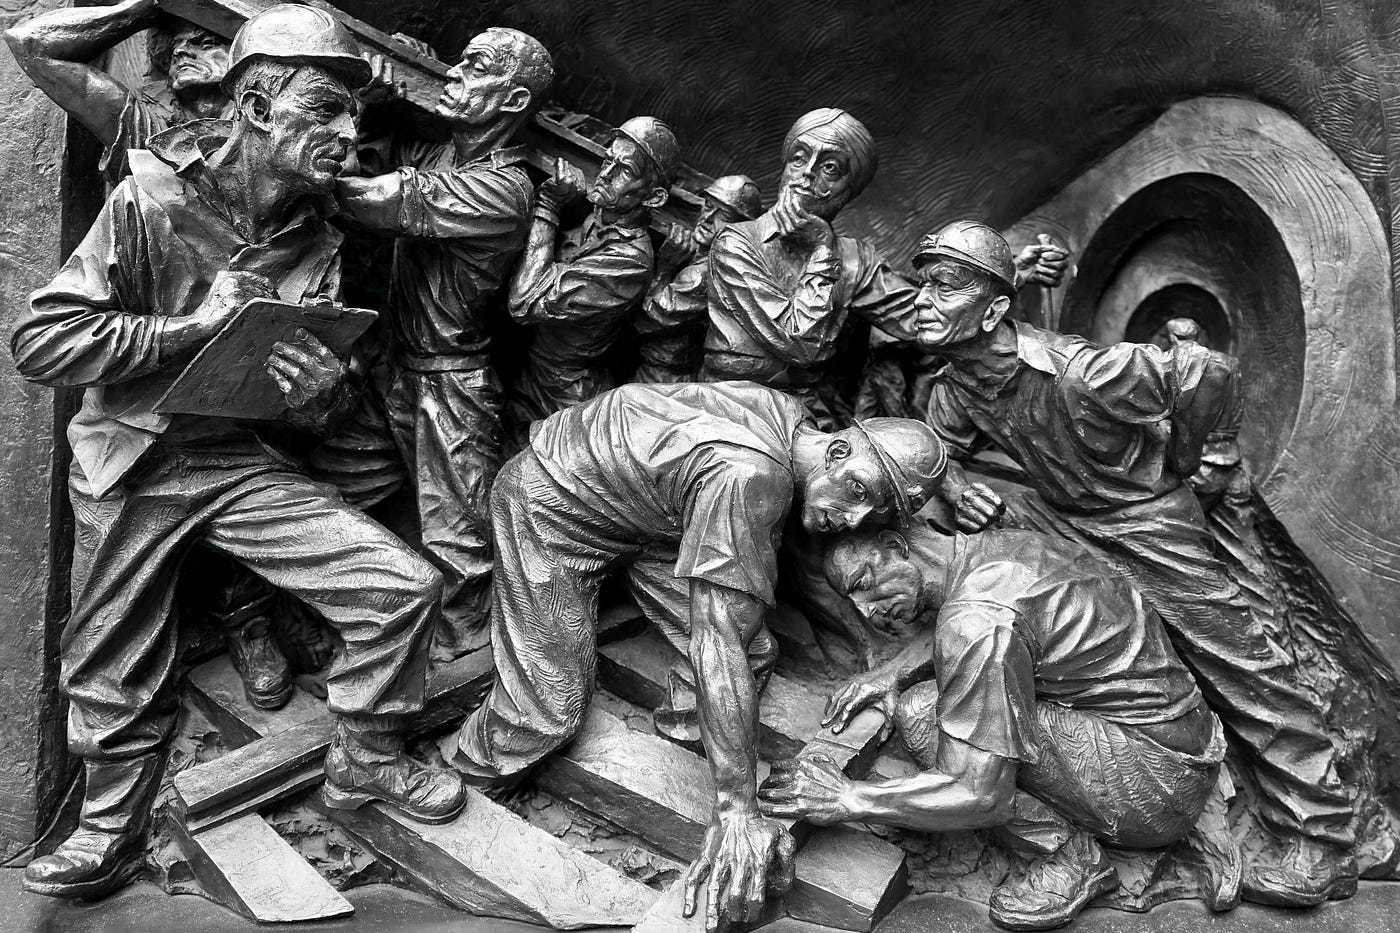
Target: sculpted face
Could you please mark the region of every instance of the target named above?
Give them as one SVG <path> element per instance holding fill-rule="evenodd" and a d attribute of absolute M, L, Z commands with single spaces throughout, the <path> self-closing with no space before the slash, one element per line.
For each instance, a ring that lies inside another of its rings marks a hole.
<path fill-rule="evenodd" d="M 698 217 L 694 230 L 694 240 L 701 249 L 708 249 L 717 235 L 727 226 L 744 219 L 738 212 L 710 196 L 705 196 L 705 205 Z"/>
<path fill-rule="evenodd" d="M 636 210 L 651 199 L 658 185 L 647 156 L 637 143 L 625 136 L 617 136 L 609 146 L 603 163 L 587 195 L 589 202 L 595 206 L 619 214 L 626 214 Z"/>
<path fill-rule="evenodd" d="M 892 517 L 894 508 L 893 492 L 869 442 L 854 429 L 847 429 L 834 436 L 828 445 L 824 466 L 806 479 L 803 492 L 802 523 L 809 532 L 830 534 L 853 530 L 869 519 L 883 521 Z"/>
<path fill-rule="evenodd" d="M 844 146 L 811 132 L 798 136 L 787 151 L 780 184 L 799 200 L 809 212 L 830 221 L 854 195 L 851 173 L 851 156 Z"/>
<path fill-rule="evenodd" d="M 509 40 L 500 34 L 487 31 L 473 38 L 463 51 L 461 62 L 448 71 L 448 79 L 436 108 L 438 114 L 456 124 L 474 126 L 493 123 L 504 113 L 515 113 L 527 108 L 530 98 L 529 91 L 517 83 L 514 60 L 505 47 Z"/>
<path fill-rule="evenodd" d="M 222 37 L 193 24 L 185 24 L 175 35 L 172 42 L 170 63 L 168 75 L 172 89 L 177 91 L 192 87 L 219 84 L 226 75 L 229 64 L 229 45 Z"/>
<path fill-rule="evenodd" d="M 269 169 L 293 180 L 294 187 L 313 192 L 330 190 L 340 172 L 356 138 L 354 99 L 343 81 L 323 69 L 309 66 L 300 69 L 279 95 L 271 102 L 266 119 L 269 142 Z"/>
<path fill-rule="evenodd" d="M 865 533 L 844 539 L 829 552 L 826 561 L 826 576 L 833 588 L 850 599 L 863 617 L 874 626 L 888 632 L 896 632 L 897 626 L 910 624 L 925 608 L 923 572 L 908 556 L 907 548 L 887 539 L 890 535 Z"/>
<path fill-rule="evenodd" d="M 917 341 L 923 348 L 932 349 L 955 346 L 967 342 L 986 330 L 985 324 L 990 320 L 993 326 L 999 321 L 1006 307 L 999 314 L 992 310 L 994 305 L 1009 305 L 1008 301 L 997 297 L 986 277 L 971 267 L 953 260 L 939 258 L 920 269 L 921 289 L 915 303 L 917 318 Z"/>

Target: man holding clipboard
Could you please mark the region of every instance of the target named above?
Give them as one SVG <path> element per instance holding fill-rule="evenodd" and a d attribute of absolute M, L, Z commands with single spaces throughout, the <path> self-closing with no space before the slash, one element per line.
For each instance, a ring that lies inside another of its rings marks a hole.
<path fill-rule="evenodd" d="M 194 121 L 151 138 L 149 151 L 131 151 L 132 176 L 116 188 L 85 240 L 18 322 L 11 347 L 21 374 L 43 385 L 86 388 L 83 408 L 68 428 L 74 454 L 70 491 L 76 525 L 71 619 L 63 635 L 60 688 L 69 701 L 68 744 L 85 765 L 86 787 L 78 828 L 55 852 L 29 864 L 23 885 L 30 891 L 60 897 L 97 898 L 127 883 L 142 863 L 146 824 L 175 714 L 173 683 L 178 642 L 170 604 L 184 555 L 200 541 L 320 611 L 344 639 L 327 677 L 328 704 L 338 723 L 326 764 L 325 802 L 348 809 L 382 799 L 418 819 L 441 823 L 460 811 L 465 795 L 456 774 L 427 768 L 404 755 L 399 725 L 423 705 L 428 640 L 436 624 L 442 580 L 438 571 L 278 450 L 278 435 L 287 428 L 317 429 L 348 406 L 343 364 L 315 331 L 336 344 L 353 314 L 327 306 L 339 292 L 341 235 L 324 222 L 324 202 L 355 139 L 353 89 L 366 84 L 371 72 L 350 35 L 324 11 L 288 3 L 251 17 L 234 39 L 226 87 L 237 109 L 236 119 Z M 208 370 L 219 377 L 207 410 L 188 403 L 203 382 L 198 370 L 218 348 L 236 350 Z M 287 328 L 270 347 L 258 347 L 259 321 Z M 267 402 L 272 379 L 271 408 L 248 410 L 248 392 Z M 189 372 L 185 390 L 170 391 Z"/>

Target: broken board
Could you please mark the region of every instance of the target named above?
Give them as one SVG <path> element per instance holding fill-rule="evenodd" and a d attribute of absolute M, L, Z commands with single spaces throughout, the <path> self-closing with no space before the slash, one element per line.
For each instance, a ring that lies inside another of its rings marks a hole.
<path fill-rule="evenodd" d="M 260 923 L 289 923 L 331 918 L 352 914 L 355 908 L 285 841 L 261 816 L 250 814 L 193 835 L 173 821 L 175 836 L 201 886 L 214 900 Z"/>

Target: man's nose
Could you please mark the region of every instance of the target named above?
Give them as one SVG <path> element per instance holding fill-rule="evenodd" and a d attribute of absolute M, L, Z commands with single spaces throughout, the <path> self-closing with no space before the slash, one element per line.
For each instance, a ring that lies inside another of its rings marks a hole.
<path fill-rule="evenodd" d="M 918 291 L 914 304 L 915 310 L 925 310 L 933 308 L 934 304 L 932 289 L 925 286 Z"/>
<path fill-rule="evenodd" d="M 848 523 L 848 527 L 853 530 L 859 527 L 862 521 L 871 513 L 872 509 L 869 504 L 862 504 L 851 508 L 846 511 L 845 516 Z"/>
<path fill-rule="evenodd" d="M 357 137 L 357 130 L 353 114 L 346 112 L 341 114 L 333 121 L 332 126 L 340 140 L 347 144 L 354 142 Z"/>
<path fill-rule="evenodd" d="M 804 177 L 809 179 L 815 176 L 815 170 L 818 160 L 818 154 L 814 153 L 808 157 L 803 164 L 802 169 L 802 173 Z"/>

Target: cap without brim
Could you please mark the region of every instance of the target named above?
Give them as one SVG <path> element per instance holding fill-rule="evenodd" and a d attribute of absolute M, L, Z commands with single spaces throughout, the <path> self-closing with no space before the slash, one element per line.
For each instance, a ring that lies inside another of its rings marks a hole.
<path fill-rule="evenodd" d="M 828 144 L 833 144 L 849 155 L 851 167 L 852 187 L 858 192 L 868 185 L 876 171 L 878 160 L 873 137 L 863 123 L 848 112 L 838 108 L 819 108 L 803 115 L 793 124 L 784 140 L 783 155 L 786 159 L 797 139 L 803 135 L 813 134 Z"/>
<path fill-rule="evenodd" d="M 869 441 L 884 475 L 894 491 L 896 509 L 900 519 L 908 519 L 925 506 L 942 482 L 948 463 L 947 447 L 928 425 L 911 419 L 897 418 L 873 418 L 853 421 L 853 426 Z"/>
<path fill-rule="evenodd" d="M 229 52 L 230 64 L 221 86 L 231 97 L 239 73 L 244 66 L 255 60 L 266 59 L 297 65 L 316 65 L 340 76 L 352 91 L 369 84 L 373 73 L 370 64 L 362 57 L 360 46 L 346 27 L 324 10 L 299 4 L 286 3 L 273 6 L 250 17 L 234 36 Z"/>

